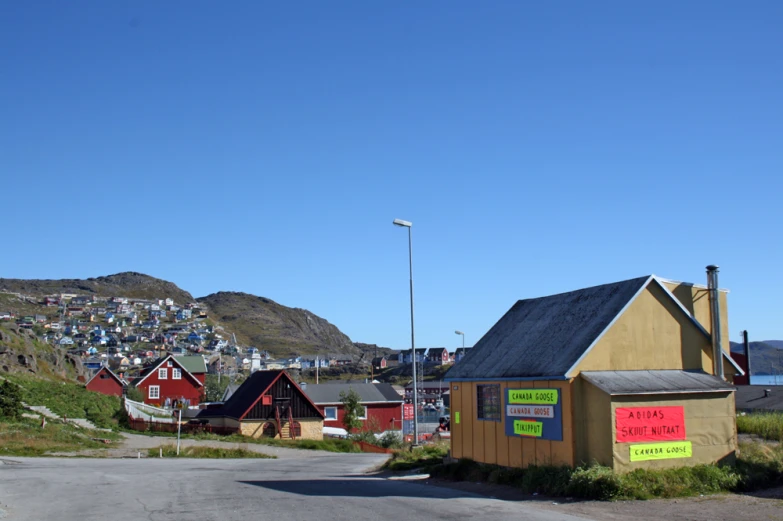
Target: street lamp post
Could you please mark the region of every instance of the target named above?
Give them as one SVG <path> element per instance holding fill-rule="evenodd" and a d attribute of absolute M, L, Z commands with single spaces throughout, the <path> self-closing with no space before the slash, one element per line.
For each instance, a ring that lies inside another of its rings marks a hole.
<path fill-rule="evenodd" d="M 411 346 L 413 374 L 413 408 L 414 414 L 413 419 L 414 435 L 413 446 L 418 445 L 418 397 L 417 388 L 416 365 L 415 340 L 414 329 L 414 302 L 412 264 L 412 241 L 411 234 L 412 222 L 396 219 L 392 223 L 397 226 L 408 228 L 409 250 L 410 295 L 411 334 Z"/>
<path fill-rule="evenodd" d="M 462 347 L 464 350 L 465 344 L 465 336 L 464 332 L 457 330 L 456 329 L 455 334 L 463 336 L 462 337 Z"/>

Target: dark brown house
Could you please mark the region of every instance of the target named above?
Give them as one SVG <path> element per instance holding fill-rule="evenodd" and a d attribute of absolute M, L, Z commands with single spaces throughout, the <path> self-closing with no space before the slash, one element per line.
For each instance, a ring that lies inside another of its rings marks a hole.
<path fill-rule="evenodd" d="M 284 370 L 255 371 L 236 391 L 221 408 L 203 410 L 198 416 L 199 419 L 207 419 L 212 426 L 223 428 L 233 428 L 245 436 L 256 437 L 319 439 L 323 438 L 323 415 L 319 409 Z"/>

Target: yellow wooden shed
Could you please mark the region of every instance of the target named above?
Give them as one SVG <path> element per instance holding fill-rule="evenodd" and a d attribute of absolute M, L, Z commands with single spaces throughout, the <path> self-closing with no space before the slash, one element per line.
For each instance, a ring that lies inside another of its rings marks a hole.
<path fill-rule="evenodd" d="M 732 376 L 743 372 L 728 355 L 728 327 L 725 291 L 717 289 L 717 274 L 714 288 L 670 281 L 652 275 L 545 297 L 518 301 L 445 376 L 451 387 L 451 456 L 511 467 L 535 465 L 576 465 L 597 462 L 623 472 L 636 468 L 665 467 L 734 460 L 736 445 Z M 713 329 L 720 332 L 716 339 L 710 334 Z"/>

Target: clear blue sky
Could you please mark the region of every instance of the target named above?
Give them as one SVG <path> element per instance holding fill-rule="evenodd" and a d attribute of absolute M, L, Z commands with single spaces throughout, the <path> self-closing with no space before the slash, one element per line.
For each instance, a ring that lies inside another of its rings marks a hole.
<path fill-rule="evenodd" d="M 169 280 L 199 297 L 221 290 L 243 291 L 316 312 L 356 340 L 399 348 L 409 347 L 408 256 L 406 230 L 392 226 L 393 218 L 412 220 L 417 346 L 460 346 L 455 329 L 465 330 L 468 346 L 477 341 L 515 301 L 648 274 L 704 284 L 706 264 L 721 264 L 721 285 L 728 288 L 732 340 L 746 327 L 755 340 L 783 338 L 782 206 L 783 184 L 783 2 L 531 2 L 121 2 L 0 2 L 0 219 L 3 224 L 0 278 L 83 278 L 133 270 Z"/>

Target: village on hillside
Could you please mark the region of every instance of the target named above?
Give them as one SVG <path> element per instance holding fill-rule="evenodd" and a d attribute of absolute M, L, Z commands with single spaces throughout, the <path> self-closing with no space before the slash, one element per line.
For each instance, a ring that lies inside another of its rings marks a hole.
<path fill-rule="evenodd" d="M 79 377 L 89 390 L 126 397 L 130 388 L 140 389 L 139 402 L 129 408 L 140 430 L 148 429 L 148 422 L 171 423 L 169 410 L 183 407 L 185 420 L 194 418 L 207 407 L 206 375 L 222 376 L 229 384 L 220 400 L 225 401 L 238 386 L 257 372 L 286 372 L 302 380 L 334 370 L 349 370 L 346 375 L 358 380 L 347 385 L 359 389 L 372 404 L 370 410 L 393 404 L 393 411 L 380 414 L 372 412 L 374 429 L 412 431 L 412 410 L 406 413 L 404 423 L 401 404 L 413 404 L 413 379 L 392 377 L 395 386 L 372 377 L 396 368 L 409 375 L 413 357 L 410 350 L 360 360 L 349 355 L 271 357 L 268 351 L 259 347 L 239 345 L 235 336 L 209 319 L 208 310 L 196 303 L 177 303 L 171 298 L 148 299 L 71 294 L 62 293 L 43 297 L 15 294 L 16 298 L 28 304 L 27 310 L 37 309 L 36 313 L 22 314 L 12 311 L 0 311 L 0 322 L 11 322 L 21 329 L 30 330 L 41 340 L 80 360 L 86 373 Z M 437 348 L 416 348 L 416 363 L 419 369 L 418 409 L 428 427 L 436 428 L 448 409 L 448 385 L 441 381 L 423 381 L 422 375 L 443 372 L 464 357 L 469 348 Z M 341 434 L 341 421 L 336 393 L 329 402 L 320 404 L 326 431 Z M 355 375 L 359 363 L 368 378 Z M 318 383 L 309 385 L 309 392 L 318 394 Z M 339 382 L 329 382 L 332 390 L 344 387 Z M 303 380 L 294 384 L 303 389 L 308 388 Z M 380 393 L 370 387 L 377 387 L 386 393 Z"/>

